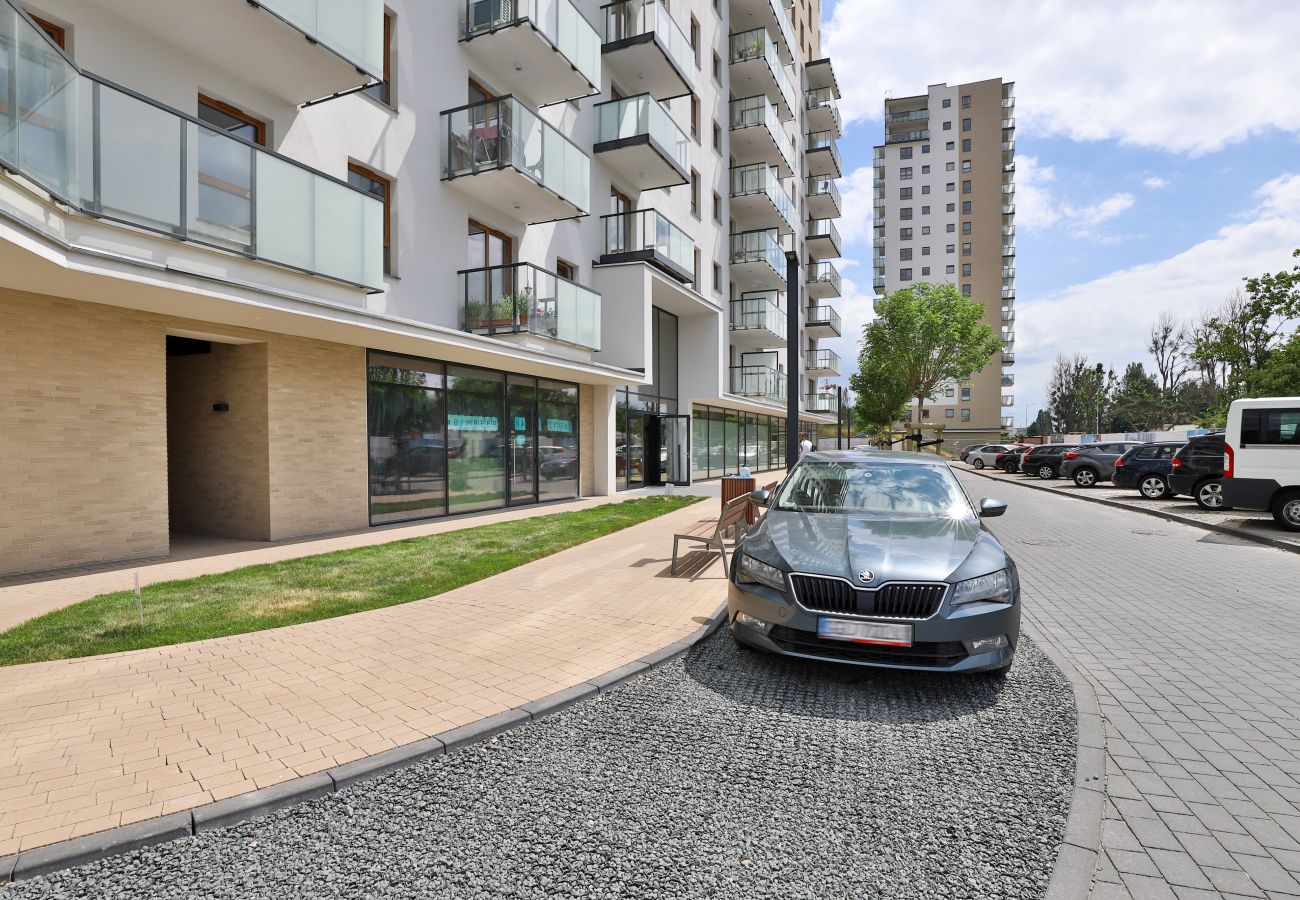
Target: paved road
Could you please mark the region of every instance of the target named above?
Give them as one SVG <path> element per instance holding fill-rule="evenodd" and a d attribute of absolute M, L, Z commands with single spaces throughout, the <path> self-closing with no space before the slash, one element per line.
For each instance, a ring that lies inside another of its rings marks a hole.
<path fill-rule="evenodd" d="M 1027 598 L 1026 613 L 1094 684 L 1106 723 L 1107 773 L 1103 860 L 1094 885 L 1093 897 L 1192 898 L 1220 895 L 1276 898 L 1300 896 L 1300 556 L 1192 527 L 970 475 L 961 476 L 974 497 L 995 495 L 1011 504 L 1007 516 L 990 524 L 1020 564 Z"/>

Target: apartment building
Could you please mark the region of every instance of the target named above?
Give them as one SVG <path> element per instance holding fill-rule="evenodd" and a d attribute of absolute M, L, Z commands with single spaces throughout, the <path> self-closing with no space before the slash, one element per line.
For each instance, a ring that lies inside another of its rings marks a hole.
<path fill-rule="evenodd" d="M 588 495 L 784 467 L 788 374 L 796 375 L 803 431 L 834 419 L 833 397 L 817 388 L 840 364 L 817 341 L 838 334 L 838 150 L 837 90 L 829 61 L 817 59 L 817 9 L 809 0 L 523 0 L 348 0 L 172 0 L 0 0 L 0 486 L 0 575 L 165 555 L 175 534 L 269 541 Z M 787 312 L 793 304 L 799 335 L 787 342 Z"/>
<path fill-rule="evenodd" d="M 929 86 L 925 94 L 885 100 L 885 142 L 874 148 L 874 287 L 878 295 L 921 281 L 951 283 L 984 306 L 984 321 L 1002 336 L 1003 351 L 966 382 L 941 386 L 934 396 L 909 408 L 909 427 L 956 444 L 995 440 L 1015 423 L 1008 410 L 1014 407 L 1015 208 L 1014 197 L 1014 83 L 993 79 L 966 84 Z"/>

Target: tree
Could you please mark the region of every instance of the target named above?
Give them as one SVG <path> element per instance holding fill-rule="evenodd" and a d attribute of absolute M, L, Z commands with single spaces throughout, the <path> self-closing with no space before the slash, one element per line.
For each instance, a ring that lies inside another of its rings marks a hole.
<path fill-rule="evenodd" d="M 856 397 L 853 407 L 853 418 L 858 428 L 874 438 L 879 438 L 889 432 L 894 423 L 901 418 L 905 407 L 910 398 L 907 387 L 883 358 L 871 357 L 867 354 L 864 335 L 864 345 L 859 361 L 859 371 L 850 375 L 850 386 Z"/>
<path fill-rule="evenodd" d="M 1152 376 L 1147 373 L 1140 362 L 1134 362 L 1127 365 L 1114 396 L 1109 430 L 1122 432 L 1154 430 L 1166 423 L 1167 407 L 1164 401 L 1165 392 Z M 1153 344 L 1156 333 L 1158 326 L 1153 328 Z"/>
<path fill-rule="evenodd" d="M 1113 371 L 1108 372 L 1103 364 L 1090 365 L 1085 355 L 1077 354 L 1073 357 L 1057 356 L 1049 379 L 1048 406 L 1055 430 L 1065 433 L 1083 433 L 1097 431 L 1108 418 L 1107 413 L 1117 386 Z"/>
<path fill-rule="evenodd" d="M 1189 370 L 1185 359 L 1187 328 L 1166 311 L 1161 313 L 1151 327 L 1147 348 L 1154 360 L 1161 392 L 1167 393 L 1175 389 Z"/>
<path fill-rule="evenodd" d="M 1025 431 L 1025 436 L 1038 436 L 1045 437 L 1053 434 L 1052 417 L 1048 410 L 1044 409 L 1039 411 L 1034 421 L 1028 425 Z"/>
<path fill-rule="evenodd" d="M 888 374 L 888 382 L 902 384 L 907 399 L 916 398 L 919 420 L 922 416 L 925 401 L 942 383 L 966 381 L 975 372 L 985 367 L 1001 348 L 1001 343 L 991 327 L 983 323 L 983 305 L 962 296 L 954 284 L 919 282 L 910 287 L 887 294 L 876 303 L 877 318 L 864 327 L 860 364 L 871 363 L 858 374 L 868 381 L 880 377 L 875 367 Z M 860 396 L 866 392 L 855 383 Z"/>

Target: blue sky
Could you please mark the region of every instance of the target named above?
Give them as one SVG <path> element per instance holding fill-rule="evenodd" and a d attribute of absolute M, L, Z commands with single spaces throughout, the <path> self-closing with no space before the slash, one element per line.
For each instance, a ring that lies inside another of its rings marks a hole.
<path fill-rule="evenodd" d="M 999 76 L 1016 82 L 1017 154 L 1017 378 L 1017 423 L 1043 406 L 1047 372 L 1056 354 L 1081 352 L 1118 370 L 1132 360 L 1149 363 L 1144 348 L 1148 324 L 1164 309 L 1189 319 L 1216 305 L 1248 275 L 1290 267 L 1290 251 L 1300 245 L 1300 55 L 1293 50 L 1300 31 L 1300 5 L 1262 0 L 1069 4 L 1053 0 L 976 5 L 962 0 L 835 0 L 823 8 L 823 51 L 835 64 L 847 126 L 841 146 L 843 160 L 845 297 L 838 302 L 847 327 L 837 349 L 847 362 L 856 359 L 857 332 L 870 318 L 871 148 L 882 139 L 882 98 L 923 92 L 930 83 L 955 83 Z"/>

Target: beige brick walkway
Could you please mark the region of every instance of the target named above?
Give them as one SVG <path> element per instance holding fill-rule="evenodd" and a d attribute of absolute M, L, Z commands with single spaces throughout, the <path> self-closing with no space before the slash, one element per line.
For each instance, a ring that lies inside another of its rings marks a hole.
<path fill-rule="evenodd" d="M 694 632 L 724 599 L 724 574 L 716 562 L 697 578 L 668 578 L 671 535 L 716 512 L 716 500 L 684 509 L 431 599 L 329 620 L 171 647 L 0 669 L 0 856 L 206 803 L 325 769 L 504 711 L 619 667 Z"/>

